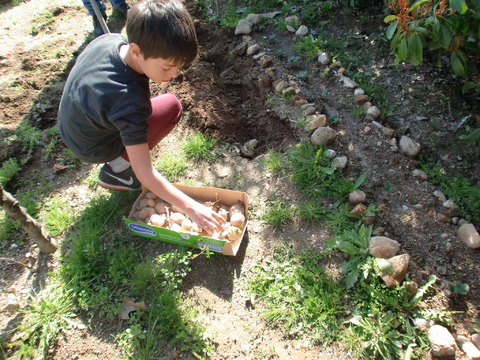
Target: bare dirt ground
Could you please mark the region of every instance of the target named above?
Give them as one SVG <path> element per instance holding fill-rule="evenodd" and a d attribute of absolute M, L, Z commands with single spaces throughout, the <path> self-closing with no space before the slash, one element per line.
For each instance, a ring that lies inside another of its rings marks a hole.
<path fill-rule="evenodd" d="M 288 80 L 300 89 L 300 95 L 328 115 L 328 124 L 340 135 L 332 148 L 349 159 L 346 171 L 353 179 L 364 173 L 370 175 L 363 187 L 367 193 L 367 201 L 381 209 L 375 227 L 384 229 L 384 234 L 401 243 L 401 251 L 411 256 L 410 277 L 422 285 L 431 273 L 438 277 L 435 294 L 426 301 L 427 306 L 439 310 L 458 311 L 452 332 L 465 335 L 469 333 L 468 323 L 476 319 L 480 301 L 480 289 L 476 281 L 480 274 L 480 252 L 464 246 L 456 235 L 457 226 L 441 220 L 437 215 L 447 211 L 433 193 L 435 185 L 414 179 L 411 173 L 417 164 L 415 160 L 393 150 L 390 141 L 373 123 L 353 114 L 353 90 L 343 87 L 336 78 L 323 76 L 325 66 L 303 60 L 292 64 L 287 60 L 294 54 L 293 43 L 295 35 L 280 30 L 273 24 L 256 30 L 247 38 L 234 34 L 234 28 L 220 28 L 204 22 L 196 2 L 188 0 L 186 4 L 195 18 L 201 53 L 200 60 L 167 85 L 152 85 L 152 95 L 170 91 L 180 98 L 190 120 L 179 125 L 175 132 L 158 150 L 157 157 L 166 148 L 171 150 L 179 140 L 199 131 L 219 137 L 221 144 L 231 144 L 222 160 L 204 169 L 191 169 L 189 176 L 200 184 L 248 192 L 251 200 L 250 221 L 248 232 L 236 257 L 217 258 L 215 262 L 200 258 L 193 263 L 193 271 L 184 282 L 185 301 L 201 306 L 203 320 L 216 347 L 211 359 L 348 359 L 350 355 L 340 349 L 311 347 L 301 341 L 283 338 L 279 330 L 270 328 L 260 320 L 261 306 L 250 307 L 244 290 L 245 276 L 253 265 L 263 262 L 271 253 L 271 247 L 281 239 L 296 248 L 324 249 L 323 242 L 330 237 L 320 224 L 309 226 L 297 222 L 284 231 L 273 230 L 261 221 L 261 208 L 273 193 L 289 197 L 293 203 L 298 196 L 287 179 L 272 176 L 260 161 L 269 148 L 281 152 L 308 138 L 309 133 L 293 124 L 301 115 L 301 109 L 293 104 L 268 101 L 275 94 L 272 85 L 278 79 Z M 397 140 L 404 132 L 422 145 L 422 156 L 449 169 L 453 169 L 478 182 L 480 178 L 480 165 L 474 148 L 467 147 L 458 137 L 465 129 L 451 130 L 467 115 L 471 126 L 476 126 L 475 115 L 480 113 L 478 94 L 461 95 L 462 80 L 452 75 L 448 67 L 434 68 L 429 61 L 417 68 L 403 63 L 395 67 L 383 34 L 382 7 L 371 8 L 370 17 L 353 11 L 345 11 L 319 30 L 348 45 L 346 49 L 353 57 L 368 53 L 367 59 L 350 72 L 365 72 L 386 89 L 390 114 L 382 114 L 377 121 L 395 130 Z M 2 46 L 0 50 L 0 125 L 4 139 L 24 120 L 42 129 L 55 126 L 57 107 L 68 71 L 86 43 L 91 28 L 91 20 L 81 4 L 58 0 L 36 0 L 13 5 L 1 0 L 0 17 Z M 88 330 L 68 331 L 48 359 L 118 359 L 121 351 L 112 335 L 122 331 L 128 325 L 120 320 L 90 319 L 93 325 Z M 21 177 L 52 181 L 69 202 L 88 201 L 90 192 L 100 191 L 80 182 L 97 168 L 87 165 L 57 173 L 53 169 L 56 159 L 45 160 L 40 150 L 29 154 L 21 174 L 6 189 L 12 193 L 23 191 Z M 1 311 L 13 296 L 22 304 L 28 292 L 43 280 L 23 267 L 0 261 Z M 23 261 L 27 252 L 39 253 L 33 244 L 20 233 L 1 243 L 1 256 Z M 261 44 L 262 50 L 274 58 L 272 65 L 264 70 L 252 56 L 239 55 L 236 50 L 243 41 Z M 24 157 L 21 143 L 3 141 L 0 148 L 0 163 L 12 157 Z M 243 158 L 234 149 L 252 138 L 259 141 L 255 159 Z M 174 246 L 132 237 L 132 241 L 143 243 L 145 254 L 156 254 Z M 470 290 L 467 296 L 452 295 L 445 284 L 457 282 L 468 283 Z M 0 316 L 0 329 L 9 330 L 16 316 L 4 311 Z M 39 256 L 37 266 L 54 270 L 58 264 L 54 258 Z M 194 357 L 175 349 L 165 349 L 162 355 L 168 359 Z M 120 32 L 124 26 L 121 21 L 111 18 L 108 23 L 112 31 Z M 54 14 L 54 21 L 48 24 L 41 15 L 46 8 Z M 32 35 L 33 24 L 42 25 L 38 34 Z M 445 242 L 453 243 L 453 251 L 445 252 Z M 220 1 L 220 11 L 226 11 L 228 3 Z M 302 70 L 309 72 L 307 77 L 294 76 Z M 368 134 L 363 133 L 366 125 L 374 129 Z"/>

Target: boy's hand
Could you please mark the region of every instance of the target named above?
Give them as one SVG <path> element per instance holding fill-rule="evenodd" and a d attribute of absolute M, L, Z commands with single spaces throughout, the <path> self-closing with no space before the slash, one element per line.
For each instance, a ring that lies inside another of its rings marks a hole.
<path fill-rule="evenodd" d="M 222 229 L 222 225 L 226 223 L 225 219 L 217 213 L 211 209 L 197 202 L 192 208 L 188 215 L 197 225 L 203 229 L 209 234 L 223 230 Z"/>

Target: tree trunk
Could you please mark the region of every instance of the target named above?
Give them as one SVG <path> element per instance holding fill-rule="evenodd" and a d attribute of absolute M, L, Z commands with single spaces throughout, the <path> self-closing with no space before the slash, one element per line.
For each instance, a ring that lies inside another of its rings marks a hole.
<path fill-rule="evenodd" d="M 17 222 L 32 238 L 37 244 L 42 252 L 47 253 L 55 252 L 57 248 L 51 242 L 48 236 L 40 224 L 28 214 L 22 206 L 17 202 L 13 196 L 4 190 L 2 185 L 0 183 L 0 189 L 1 193 L 0 202 L 1 207 L 6 211 L 7 215 Z"/>

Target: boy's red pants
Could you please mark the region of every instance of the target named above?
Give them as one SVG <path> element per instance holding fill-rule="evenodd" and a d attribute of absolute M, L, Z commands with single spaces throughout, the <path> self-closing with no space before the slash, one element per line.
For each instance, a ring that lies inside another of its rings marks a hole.
<path fill-rule="evenodd" d="M 181 118 L 182 112 L 182 105 L 176 96 L 172 94 L 163 94 L 151 99 L 152 107 L 152 116 L 146 121 L 149 125 L 148 144 L 151 151 L 157 144 L 171 132 Z M 121 156 L 126 160 L 129 161 L 128 155 L 125 151 Z"/>

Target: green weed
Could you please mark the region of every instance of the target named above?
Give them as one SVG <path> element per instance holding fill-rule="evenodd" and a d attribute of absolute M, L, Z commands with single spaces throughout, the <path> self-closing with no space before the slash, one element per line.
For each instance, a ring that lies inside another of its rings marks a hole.
<path fill-rule="evenodd" d="M 284 245 L 275 246 L 272 260 L 265 265 L 257 265 L 252 268 L 252 274 L 248 280 L 249 292 L 258 296 L 259 300 L 265 305 L 264 317 L 273 325 L 281 328 L 286 336 L 296 338 L 309 339 L 315 343 L 326 343 L 335 338 L 341 321 L 341 316 L 344 308 L 343 301 L 344 290 L 342 286 L 326 274 L 324 269 L 320 264 L 320 255 L 315 253 L 310 250 L 306 250 L 299 254 L 291 248 Z"/>
<path fill-rule="evenodd" d="M 282 172 L 282 171 L 286 169 L 286 161 L 285 157 L 280 154 L 275 152 L 274 150 L 270 148 L 267 153 L 262 162 L 264 166 L 268 168 L 273 174 L 278 174 Z"/>
<path fill-rule="evenodd" d="M 71 328 L 85 328 L 85 325 L 74 319 L 76 315 L 74 312 L 75 308 L 73 298 L 73 293 L 58 285 L 52 285 L 36 294 L 28 301 L 28 305 L 20 312 L 24 315 L 23 320 L 17 327 L 17 332 L 12 340 L 15 345 L 20 349 L 17 351 L 18 359 L 47 358 L 48 351 L 54 347 L 57 340 L 61 334 Z"/>
<path fill-rule="evenodd" d="M 278 196 L 274 196 L 272 200 L 267 203 L 267 208 L 261 219 L 266 223 L 280 229 L 284 227 L 289 223 L 293 221 L 295 209 L 295 207 L 291 205 L 283 198 Z"/>
<path fill-rule="evenodd" d="M 0 183 L 3 187 L 4 186 L 21 170 L 21 168 L 15 158 L 11 158 L 6 161 L 3 164 L 0 170 Z"/>
<path fill-rule="evenodd" d="M 165 178 L 172 182 L 178 181 L 181 177 L 185 175 L 187 171 L 187 164 L 186 159 L 178 154 L 174 155 L 170 153 L 164 153 L 158 158 L 156 160 L 154 165 Z"/>
<path fill-rule="evenodd" d="M 183 150 L 186 154 L 186 158 L 198 162 L 204 160 L 210 162 L 216 161 L 218 157 L 216 153 L 218 140 L 212 136 L 207 134 L 202 134 L 201 132 L 197 132 L 197 134 L 193 136 L 188 138 L 185 142 L 183 146 Z"/>
<path fill-rule="evenodd" d="M 301 220 L 305 222 L 309 225 L 316 222 L 319 223 L 325 218 L 329 211 L 328 209 L 322 206 L 319 202 L 315 201 L 308 201 L 302 203 L 297 206 L 297 211 L 296 213 Z"/>

